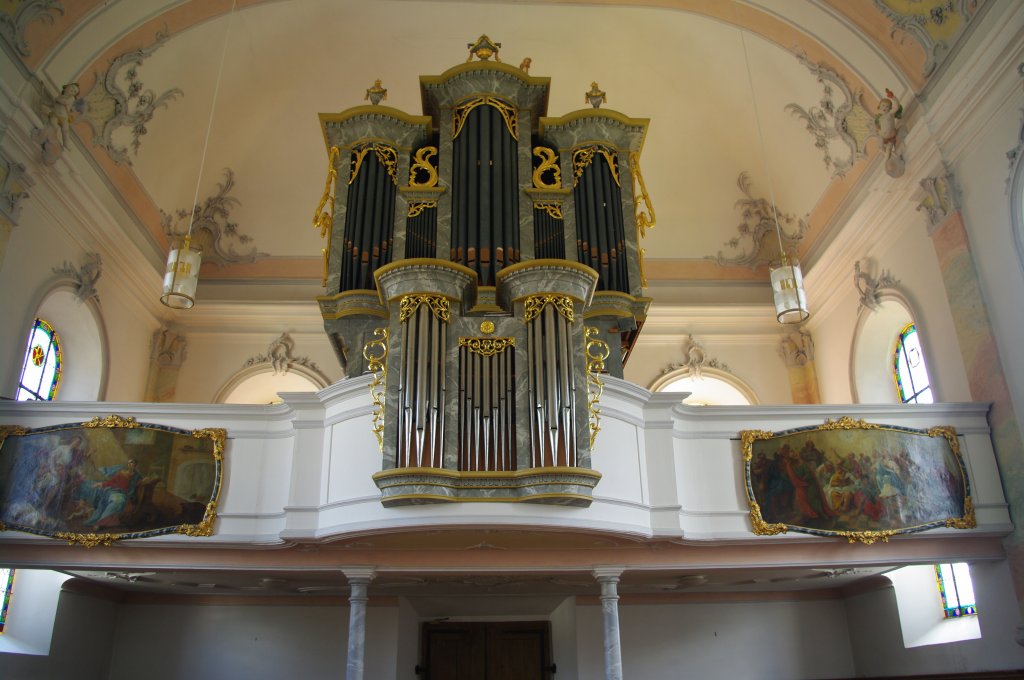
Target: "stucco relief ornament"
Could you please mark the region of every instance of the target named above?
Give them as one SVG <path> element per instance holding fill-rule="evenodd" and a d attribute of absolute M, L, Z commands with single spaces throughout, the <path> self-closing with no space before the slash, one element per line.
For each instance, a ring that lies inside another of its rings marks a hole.
<path fill-rule="evenodd" d="M 80 86 L 73 82 L 64 85 L 57 97 L 52 97 L 43 89 L 42 117 L 45 121 L 44 127 L 32 129 L 31 139 L 41 147 L 41 160 L 46 165 L 53 165 L 66 149 L 70 149 L 70 126 L 76 114 L 81 114 L 86 108 L 85 101 L 79 98 Z"/>
<path fill-rule="evenodd" d="M 253 240 L 251 236 L 241 233 L 238 224 L 230 220 L 230 211 L 240 204 L 238 199 L 229 195 L 234 186 L 234 173 L 229 167 L 225 172 L 225 181 L 219 184 L 217 193 L 207 198 L 202 205 L 194 205 L 192 213 L 192 245 L 203 253 L 203 261 L 221 266 L 238 263 L 250 263 L 262 257 L 267 257 L 268 253 L 259 252 L 255 246 L 245 252 L 240 253 L 235 250 L 235 244 L 248 244 Z M 161 211 L 164 233 L 173 239 L 183 238 L 188 230 L 190 211 L 180 208 L 171 215 Z"/>
<path fill-rule="evenodd" d="M 128 148 L 114 141 L 114 135 L 127 127 L 131 150 L 136 156 L 141 145 L 141 139 L 148 131 L 146 126 L 152 119 L 157 109 L 167 107 L 170 102 L 184 93 L 177 87 L 158 95 L 151 89 L 146 89 L 139 77 L 139 69 L 145 61 L 169 39 L 169 33 L 161 32 L 156 34 L 156 42 L 151 46 L 129 51 L 113 59 L 106 72 L 97 76 L 96 81 L 88 93 L 83 95 L 86 103 L 84 118 L 93 129 L 93 143 L 103 148 L 117 164 L 131 165 Z"/>
<path fill-rule="evenodd" d="M 691 334 L 687 336 L 682 345 L 682 349 L 686 359 L 684 363 L 670 363 L 661 371 L 661 375 L 686 367 L 693 378 L 699 380 L 703 378 L 703 369 L 710 368 L 727 372 L 731 372 L 728 366 L 717 359 L 708 357 L 707 353 L 702 343 L 696 340 Z"/>
<path fill-rule="evenodd" d="M 251 357 L 243 364 L 243 369 L 263 364 L 269 364 L 275 375 L 282 375 L 286 373 L 294 366 L 301 366 L 316 374 L 326 383 L 326 378 L 315 363 L 307 357 L 294 357 L 295 342 L 288 333 L 284 332 L 268 345 L 267 354 L 258 354 Z"/>
<path fill-rule="evenodd" d="M 902 105 L 891 90 L 885 89 L 885 96 L 880 100 L 874 120 L 875 129 L 880 139 L 881 148 L 885 155 L 885 168 L 888 175 L 895 178 L 902 176 L 905 171 L 905 161 L 903 139 L 907 133 L 902 124 L 903 109 Z"/>
<path fill-rule="evenodd" d="M 376 79 L 373 86 L 367 89 L 364 100 L 369 100 L 372 105 L 379 105 L 381 101 L 387 100 L 387 89 L 382 87 L 382 79 Z"/>
<path fill-rule="evenodd" d="M 777 218 L 782 237 L 783 246 L 788 253 L 794 252 L 810 228 L 805 218 L 797 218 L 794 214 L 777 211 L 767 199 L 754 197 L 751 192 L 751 183 L 747 171 L 742 171 L 737 180 L 737 186 L 745 197 L 736 201 L 735 207 L 741 211 L 742 221 L 737 227 L 738 235 L 723 244 L 732 249 L 744 248 L 739 255 L 727 257 L 720 250 L 716 256 L 706 256 L 705 259 L 713 260 L 720 265 L 742 265 L 754 269 L 760 264 L 770 263 L 779 259 L 779 247 L 775 224 Z"/>
<path fill-rule="evenodd" d="M 798 367 L 806 365 L 814 360 L 814 346 L 813 339 L 809 331 L 801 328 L 784 335 L 780 343 L 780 352 L 787 367 Z"/>
<path fill-rule="evenodd" d="M 833 69 L 824 64 L 816 64 L 810 61 L 804 53 L 797 53 L 797 58 L 823 86 L 823 96 L 818 105 L 805 108 L 795 103 L 786 104 L 785 110 L 804 120 L 807 131 L 815 138 L 815 146 L 823 152 L 825 165 L 831 172 L 833 178 L 843 177 L 856 161 L 866 157 L 865 150 L 866 141 L 873 133 L 873 116 L 863 104 L 860 91 L 853 92 L 842 77 Z"/>
<path fill-rule="evenodd" d="M 4 39 L 22 56 L 30 56 L 31 52 L 25 36 L 26 27 L 34 20 L 39 20 L 52 26 L 55 22 L 55 13 L 64 14 L 64 8 L 62 3 L 55 0 L 25 0 L 20 3 L 12 3 L 17 7 L 12 13 L 0 12 L 0 36 Z"/>
<path fill-rule="evenodd" d="M 94 298 L 98 303 L 98 293 L 95 286 L 102 273 L 102 261 L 99 253 L 91 252 L 85 255 L 85 262 L 77 269 L 66 260 L 61 268 L 53 268 L 54 274 L 72 280 L 76 284 L 75 297 L 80 304 Z"/>
<path fill-rule="evenodd" d="M 854 265 L 855 285 L 860 295 L 859 304 L 872 311 L 877 309 L 880 303 L 881 290 L 893 288 L 900 283 L 892 276 L 888 270 L 883 270 L 876 279 L 863 270 L 859 259 Z"/>
<path fill-rule="evenodd" d="M 921 46 L 927 55 L 926 62 L 923 67 L 923 76 L 930 76 L 938 65 L 945 57 L 951 45 L 955 44 L 973 18 L 978 6 L 977 0 L 947 0 L 929 3 L 917 2 L 903 3 L 908 8 L 901 11 L 890 7 L 891 2 L 884 0 L 874 0 L 875 7 L 893 23 L 889 36 L 895 40 L 899 34 L 901 43 L 908 35 Z M 951 36 L 947 27 L 953 22 L 959 20 L 959 24 Z"/>
<path fill-rule="evenodd" d="M 35 184 L 28 175 L 25 167 L 20 163 L 8 159 L 0 151 L 0 194 L 0 217 L 5 218 L 13 224 L 18 224 L 23 200 L 29 197 L 27 189 Z"/>
<path fill-rule="evenodd" d="M 585 93 L 585 103 L 589 103 L 592 107 L 596 109 L 600 107 L 602 103 L 607 103 L 606 92 L 600 89 L 597 82 L 592 82 L 590 90 Z"/>

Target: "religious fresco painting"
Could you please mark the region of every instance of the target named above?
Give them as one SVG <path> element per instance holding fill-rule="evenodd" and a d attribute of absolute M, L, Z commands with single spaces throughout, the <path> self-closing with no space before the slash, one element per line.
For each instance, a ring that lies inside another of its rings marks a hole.
<path fill-rule="evenodd" d="M 139 423 L 133 418 L 110 416 L 79 424 L 67 424 L 35 429 L 12 426 L 0 427 L 0 530 L 16 530 L 90 546 L 109 544 L 115 540 L 176 533 L 198 536 L 211 536 L 223 474 L 223 451 L 226 434 L 224 429 L 185 430 L 159 425 Z"/>
<path fill-rule="evenodd" d="M 940 527 L 974 528 L 976 523 L 967 477 L 955 428 L 942 426 L 924 430 L 874 424 L 846 417 L 817 426 L 800 428 L 777 433 L 759 430 L 741 431 L 746 491 L 755 535 L 772 535 L 791 531 L 846 538 L 851 542 L 887 541 L 890 536 Z"/>

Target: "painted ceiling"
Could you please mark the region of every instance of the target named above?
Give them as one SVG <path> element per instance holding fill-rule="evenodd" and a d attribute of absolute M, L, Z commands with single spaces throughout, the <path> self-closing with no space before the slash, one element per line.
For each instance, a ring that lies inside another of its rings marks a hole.
<path fill-rule="evenodd" d="M 658 220 L 643 243 L 655 303 L 679 290 L 736 281 L 734 303 L 768 303 L 767 278 L 755 235 L 773 200 L 808 270 L 842 224 L 842 205 L 864 175 L 881 161 L 873 117 L 887 88 L 902 102 L 909 122 L 929 82 L 982 6 L 976 0 L 682 0 L 618 1 L 236 0 L 9 0 L 0 5 L 0 34 L 22 65 L 24 86 L 39 90 L 40 108 L 68 82 L 80 85 L 70 154 L 95 166 L 128 217 L 119 227 L 140 252 L 145 266 L 160 274 L 173 235 L 184 232 L 194 203 L 209 228 L 200 292 L 201 300 L 308 300 L 320 293 L 321 239 L 310 223 L 324 186 L 328 158 L 317 116 L 364 104 L 365 91 L 379 78 L 387 89 L 387 105 L 420 115 L 419 76 L 437 74 L 468 59 L 466 45 L 484 33 L 502 44 L 499 59 L 513 66 L 531 58 L 530 75 L 551 77 L 548 115 L 559 116 L 584 107 L 584 93 L 595 80 L 607 94 L 606 108 L 651 121 L 640 163 Z"/>

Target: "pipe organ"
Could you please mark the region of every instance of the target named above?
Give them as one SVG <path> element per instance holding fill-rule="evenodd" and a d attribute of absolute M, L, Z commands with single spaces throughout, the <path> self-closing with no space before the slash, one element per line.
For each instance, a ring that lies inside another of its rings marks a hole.
<path fill-rule="evenodd" d="M 594 107 L 558 117 L 547 117 L 549 81 L 498 61 L 498 45 L 483 36 L 471 48 L 470 60 L 438 76 L 421 76 L 422 116 L 374 103 L 319 117 L 328 151 L 328 186 L 313 221 L 327 241 L 323 250 L 326 293 L 318 298 L 325 326 L 348 378 L 373 373 L 374 427 L 383 455 L 382 470 L 374 476 L 385 505 L 466 500 L 525 501 L 587 506 L 601 474 L 591 468 L 591 448 L 599 427 L 601 372 L 620 376 L 651 301 L 644 297 L 640 239 L 654 219 L 637 164 L 649 121 Z"/>

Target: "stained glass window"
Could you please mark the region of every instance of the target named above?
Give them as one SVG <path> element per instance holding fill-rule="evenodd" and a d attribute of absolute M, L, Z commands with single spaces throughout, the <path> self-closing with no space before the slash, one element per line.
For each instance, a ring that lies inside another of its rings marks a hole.
<path fill-rule="evenodd" d="M 935 565 L 936 577 L 946 618 L 956 618 L 964 616 L 977 614 L 975 598 L 968 565 L 964 563 L 944 563 Z"/>
<path fill-rule="evenodd" d="M 51 400 L 55 397 L 60 382 L 62 366 L 62 353 L 58 336 L 50 324 L 38 317 L 34 323 L 28 341 L 16 398 L 20 401 L 29 400 Z"/>
<path fill-rule="evenodd" d="M 14 574 L 16 570 L 8 568 L 0 568 L 0 585 L 3 589 L 0 598 L 0 633 L 2 633 L 6 624 L 9 605 L 13 588 Z"/>
<path fill-rule="evenodd" d="M 893 371 L 899 397 L 903 403 L 933 403 L 933 396 L 921 346 L 919 335 L 915 324 L 911 323 L 904 327 L 899 336 L 893 358 Z"/>

